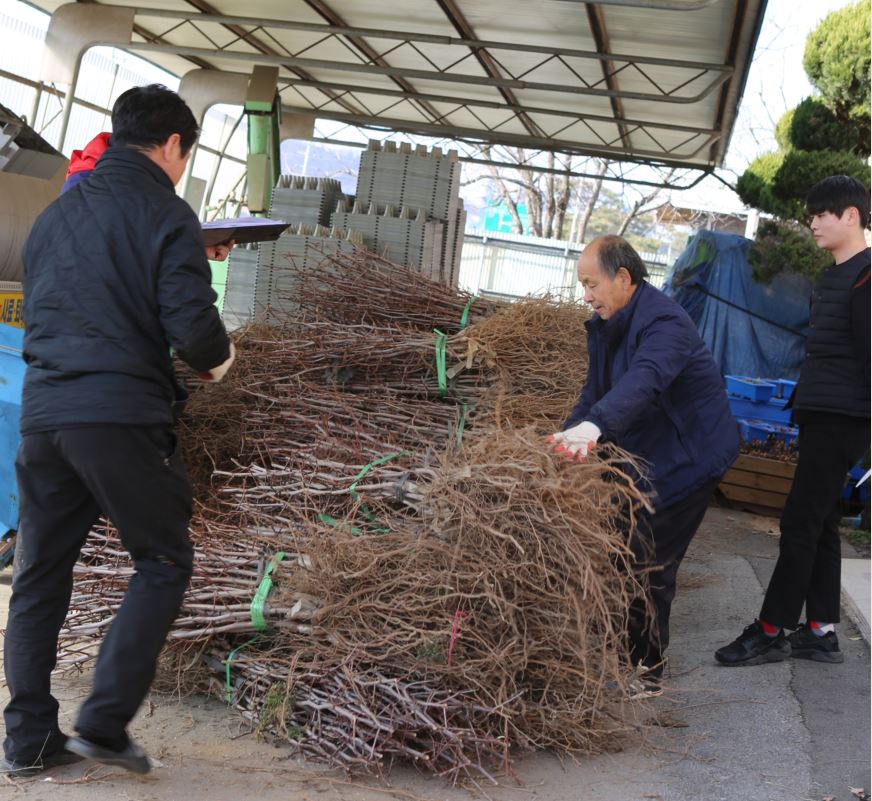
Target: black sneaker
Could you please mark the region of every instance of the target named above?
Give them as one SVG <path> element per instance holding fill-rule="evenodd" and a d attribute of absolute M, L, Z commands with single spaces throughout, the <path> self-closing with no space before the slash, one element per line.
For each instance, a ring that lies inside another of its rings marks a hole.
<path fill-rule="evenodd" d="M 715 658 L 722 666 L 745 666 L 784 661 L 791 655 L 791 645 L 783 631 L 775 636 L 767 635 L 758 621 L 756 621 L 744 629 L 743 633 L 730 644 L 719 649 L 715 653 Z"/>
<path fill-rule="evenodd" d="M 67 749 L 82 757 L 88 758 L 106 765 L 116 766 L 138 774 L 147 774 L 151 769 L 149 758 L 139 746 L 130 739 L 123 751 L 116 751 L 87 739 L 83 737 L 70 737 L 67 743 Z"/>
<path fill-rule="evenodd" d="M 40 756 L 33 760 L 18 760 L 0 759 L 0 774 L 14 778 L 20 778 L 30 777 L 52 768 L 76 763 L 82 761 L 82 757 L 63 749 L 51 754 Z"/>
<path fill-rule="evenodd" d="M 815 635 L 808 624 L 801 624 L 799 628 L 790 634 L 787 638 L 791 647 L 791 657 L 827 663 L 843 663 L 844 655 L 840 650 L 837 637 L 835 632 L 829 632 L 821 636 Z"/>

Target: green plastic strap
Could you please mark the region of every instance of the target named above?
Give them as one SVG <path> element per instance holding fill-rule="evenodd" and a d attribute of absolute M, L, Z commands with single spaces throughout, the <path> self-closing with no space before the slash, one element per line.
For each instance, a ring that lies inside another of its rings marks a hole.
<path fill-rule="evenodd" d="M 437 329 L 433 329 L 436 336 L 435 346 L 437 374 L 439 391 L 442 396 L 447 394 L 446 344 L 447 335 Z"/>
<path fill-rule="evenodd" d="M 409 454 L 410 450 L 402 450 L 388 455 L 372 462 L 363 467 L 356 477 L 349 489 L 349 491 L 353 498 L 358 501 L 361 500 L 361 496 L 356 492 L 356 487 L 360 480 L 372 469 L 396 458 Z"/>
<path fill-rule="evenodd" d="M 264 575 L 251 602 L 250 609 L 251 620 L 254 628 L 261 631 L 267 629 L 268 627 L 263 615 L 264 606 L 272 586 L 272 579 L 271 575 L 277 564 L 284 559 L 285 552 L 277 552 L 270 560 L 265 569 Z"/>
<path fill-rule="evenodd" d="M 355 536 L 360 536 L 365 534 L 366 532 L 356 527 L 342 523 L 326 513 L 319 513 L 318 518 L 320 521 L 334 528 L 344 528 Z"/>
<path fill-rule="evenodd" d="M 468 320 L 468 316 L 473 302 L 477 299 L 477 295 L 472 295 L 466 304 L 461 317 L 460 321 L 460 325 L 461 329 L 466 327 Z"/>
<path fill-rule="evenodd" d="M 349 488 L 349 492 L 355 501 L 360 502 L 362 510 L 371 523 L 376 523 L 378 522 L 375 516 L 363 501 L 361 496 L 356 490 L 357 485 L 362 478 L 372 469 L 396 458 L 409 454 L 411 451 L 406 450 L 398 452 L 395 452 L 372 462 L 362 468 Z M 377 533 L 387 533 L 389 529 L 377 529 Z"/>
<path fill-rule="evenodd" d="M 226 661 L 225 674 L 225 678 L 226 700 L 229 705 L 232 704 L 231 668 L 231 663 L 236 654 L 242 649 L 259 639 L 260 635 L 256 635 L 234 649 L 230 652 Z"/>
<path fill-rule="evenodd" d="M 460 448 L 462 437 L 464 432 L 468 409 L 468 404 L 464 403 L 461 409 L 461 413 L 456 434 L 456 440 L 455 444 L 456 450 Z"/>
<path fill-rule="evenodd" d="M 357 475 L 349 488 L 349 492 L 355 501 L 359 502 L 361 508 L 370 523 L 378 524 L 378 520 L 372 512 L 363 501 L 362 497 L 356 490 L 357 484 L 372 469 L 398 457 L 407 455 L 412 451 L 405 450 L 393 453 L 365 465 Z M 354 535 L 359 536 L 372 533 L 390 533 L 390 529 L 379 527 L 366 531 L 340 522 L 326 513 L 319 513 L 318 519 L 322 522 L 335 528 L 344 528 Z"/>

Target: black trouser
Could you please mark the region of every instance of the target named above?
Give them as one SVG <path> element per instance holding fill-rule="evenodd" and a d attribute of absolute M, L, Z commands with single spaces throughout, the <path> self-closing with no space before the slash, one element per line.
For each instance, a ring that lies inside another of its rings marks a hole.
<path fill-rule="evenodd" d="M 662 672 L 663 653 L 669 644 L 669 622 L 672 602 L 675 596 L 677 572 L 691 541 L 703 519 L 718 480 L 702 487 L 686 498 L 672 505 L 656 511 L 653 515 L 643 514 L 630 544 L 638 569 L 647 573 L 654 620 L 650 619 L 645 603 L 638 599 L 631 604 L 629 622 L 630 654 L 634 666 L 640 662 L 651 669 L 655 676 Z"/>
<path fill-rule="evenodd" d="M 92 692 L 82 706 L 75 728 L 85 737 L 124 743 L 126 727 L 145 697 L 154 675 L 157 659 L 180 605 L 191 574 L 193 553 L 188 534 L 191 505 L 191 490 L 171 428 L 107 426 L 67 429 L 23 436 L 16 462 L 20 501 L 20 519 L 4 652 L 5 675 L 11 699 L 4 712 L 6 728 L 5 751 L 7 759 L 30 764 L 42 754 L 50 754 L 63 744 L 58 724 L 58 703 L 51 694 L 51 673 L 56 664 L 58 634 L 69 606 L 73 583 L 72 571 L 88 532 L 101 513 L 111 518 L 136 568 L 122 603 L 99 649 Z"/>
<path fill-rule="evenodd" d="M 869 447 L 870 427 L 868 422 L 859 420 L 855 423 L 847 417 L 845 423 L 804 421 L 799 427 L 799 457 L 793 482 L 780 521 L 781 533 L 778 560 L 767 589 L 760 617 L 770 624 L 791 629 L 796 628 L 805 602 L 807 619 L 836 624 L 840 620 L 841 550 L 838 528 L 841 515 L 841 497 L 847 473 Z"/>

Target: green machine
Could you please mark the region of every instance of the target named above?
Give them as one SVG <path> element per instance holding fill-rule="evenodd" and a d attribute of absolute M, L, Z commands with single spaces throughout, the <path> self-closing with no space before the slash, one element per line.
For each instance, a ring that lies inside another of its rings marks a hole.
<path fill-rule="evenodd" d="M 265 215 L 269 208 L 273 189 L 281 173 L 280 142 L 279 128 L 281 116 L 280 99 L 277 86 L 278 76 L 278 67 L 264 66 L 255 66 L 250 79 L 244 105 L 248 121 L 248 153 L 247 166 L 249 211 L 253 215 Z"/>
<path fill-rule="evenodd" d="M 253 216 L 266 216 L 271 202 L 272 190 L 278 181 L 281 171 L 280 142 L 279 128 L 281 117 L 280 99 L 277 86 L 278 67 L 256 65 L 253 69 L 246 92 L 244 106 L 247 119 L 248 141 L 247 173 L 249 213 Z M 227 277 L 228 261 L 210 261 L 213 278 L 213 287 L 218 295 L 217 306 L 222 310 Z"/>

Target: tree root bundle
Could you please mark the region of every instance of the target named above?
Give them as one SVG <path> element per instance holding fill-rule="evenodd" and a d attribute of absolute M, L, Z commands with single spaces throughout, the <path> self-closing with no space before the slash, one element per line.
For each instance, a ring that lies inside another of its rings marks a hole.
<path fill-rule="evenodd" d="M 628 455 L 606 447 L 581 465 L 551 454 L 542 435 L 557 429 L 577 396 L 586 368 L 583 308 L 537 300 L 502 306 L 471 300 L 372 257 L 354 254 L 300 286 L 304 318 L 236 332 L 237 361 L 225 384 L 195 386 L 182 427 L 182 440 L 199 503 L 190 527 L 196 554 L 194 577 L 164 654 L 164 672 L 185 689 L 215 692 L 241 710 L 261 733 L 292 742 L 303 754 L 350 768 L 383 770 L 399 758 L 453 778 L 484 776 L 507 765 L 512 748 L 553 748 L 568 754 L 609 748 L 623 729 L 619 697 L 632 673 L 623 656 L 628 604 L 645 592 L 630 571 L 630 555 L 621 533 L 644 500 L 629 478 Z M 92 535 L 77 566 L 76 587 L 60 645 L 61 667 L 84 665 L 117 608 L 133 568 L 109 525 Z M 402 279 L 409 278 L 408 317 L 403 317 Z M 458 321 L 466 308 L 473 322 L 463 328 Z"/>

